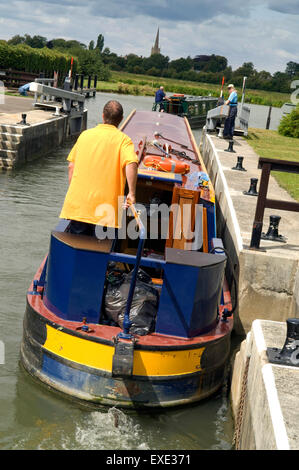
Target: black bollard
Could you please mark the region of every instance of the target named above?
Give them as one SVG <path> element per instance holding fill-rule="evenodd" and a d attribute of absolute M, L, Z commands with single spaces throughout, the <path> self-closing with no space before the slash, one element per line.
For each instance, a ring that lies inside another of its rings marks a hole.
<path fill-rule="evenodd" d="M 247 171 L 242 165 L 244 157 L 242 156 L 238 156 L 237 158 L 237 162 L 236 166 L 231 169 L 235 170 L 242 171 Z"/>
<path fill-rule="evenodd" d="M 16 124 L 19 125 L 23 125 L 30 126 L 30 124 L 26 122 L 27 114 L 21 114 L 22 120 Z"/>
<path fill-rule="evenodd" d="M 290 366 L 299 367 L 299 318 L 291 318 L 286 321 L 287 325 L 287 333 L 285 342 L 283 347 L 280 351 L 278 348 L 268 348 L 267 351 L 269 362 L 277 364 Z"/>
<path fill-rule="evenodd" d="M 82 90 L 84 86 L 84 76 L 85 75 L 81 74 L 80 81 L 80 89 Z"/>
<path fill-rule="evenodd" d="M 258 194 L 257 189 L 256 191 L 258 179 L 256 178 L 251 178 L 250 183 L 250 187 L 248 191 L 243 191 L 243 194 L 253 196 L 258 196 Z"/>
<path fill-rule="evenodd" d="M 78 88 L 79 76 L 77 73 L 75 76 L 74 86 L 73 89 L 77 91 Z"/>
<path fill-rule="evenodd" d="M 264 233 L 261 234 L 261 239 L 275 241 L 283 242 L 286 243 L 286 238 L 278 234 L 278 226 L 281 219 L 281 217 L 276 215 L 270 215 L 270 224 L 268 230 L 266 234 Z"/>
<path fill-rule="evenodd" d="M 231 138 L 231 140 L 229 140 L 229 144 L 228 149 L 224 150 L 227 152 L 234 153 L 236 153 L 233 149 L 234 142 Z"/>

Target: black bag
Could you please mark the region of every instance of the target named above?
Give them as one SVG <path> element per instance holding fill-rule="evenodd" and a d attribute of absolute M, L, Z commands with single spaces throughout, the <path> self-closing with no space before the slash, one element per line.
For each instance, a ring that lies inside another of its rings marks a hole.
<path fill-rule="evenodd" d="M 157 289 L 154 288 L 149 275 L 140 269 L 139 270 L 137 276 L 136 284 L 130 312 L 130 320 L 132 324 L 130 330 L 131 334 L 144 335 L 154 331 L 159 297 Z M 132 271 L 129 273 L 124 273 L 120 276 L 113 277 L 113 271 L 108 274 L 107 281 L 108 284 L 105 296 L 105 310 L 106 318 L 113 321 L 122 328 L 123 322 L 132 276 Z"/>

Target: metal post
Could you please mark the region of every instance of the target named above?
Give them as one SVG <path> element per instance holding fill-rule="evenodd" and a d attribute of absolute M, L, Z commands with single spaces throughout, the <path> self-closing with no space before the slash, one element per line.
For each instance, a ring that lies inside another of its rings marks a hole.
<path fill-rule="evenodd" d="M 90 89 L 91 87 L 91 77 L 89 74 L 88 79 L 88 83 L 87 88 Z"/>
<path fill-rule="evenodd" d="M 97 80 L 97 75 L 95 75 L 94 78 L 94 86 L 93 97 L 97 96 L 96 95 Z"/>
<path fill-rule="evenodd" d="M 80 81 L 80 87 L 81 91 L 82 91 L 84 84 L 84 76 L 85 75 L 81 74 Z"/>
<path fill-rule="evenodd" d="M 265 205 L 270 175 L 271 169 L 271 164 L 264 164 L 262 168 L 262 172 L 257 203 L 252 232 L 251 242 L 250 244 L 250 248 L 255 249 L 259 249 L 260 244 L 260 240 L 262 232 L 263 220 L 264 215 Z"/>
<path fill-rule="evenodd" d="M 270 127 L 271 117 L 272 105 L 271 107 L 270 105 L 267 119 L 266 127 L 267 131 Z"/>
<path fill-rule="evenodd" d="M 123 332 L 117 336 L 124 338 L 128 338 L 130 335 L 129 331 L 131 326 L 130 316 L 130 312 L 136 285 L 137 276 L 144 247 L 146 235 L 145 227 L 143 225 L 134 205 L 130 205 L 131 208 L 137 223 L 139 227 L 139 234 L 140 238 L 137 252 L 136 256 L 136 260 L 133 272 L 126 306 L 123 323 Z"/>
<path fill-rule="evenodd" d="M 74 86 L 74 90 L 76 90 L 77 92 L 78 86 L 79 76 L 77 73 L 75 76 Z"/>
<path fill-rule="evenodd" d="M 245 75 L 243 78 L 242 98 L 241 101 L 241 110 L 242 110 L 244 102 L 245 97 L 246 81 L 247 77 Z"/>

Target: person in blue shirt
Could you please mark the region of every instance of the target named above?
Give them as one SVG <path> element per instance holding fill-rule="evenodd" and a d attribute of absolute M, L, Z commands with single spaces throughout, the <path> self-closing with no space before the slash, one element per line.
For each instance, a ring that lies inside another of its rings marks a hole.
<path fill-rule="evenodd" d="M 160 111 L 164 110 L 163 105 L 163 99 L 164 99 L 166 95 L 164 91 L 164 87 L 162 86 L 156 91 L 155 96 L 155 103 L 160 105 L 159 111 Z"/>
<path fill-rule="evenodd" d="M 29 91 L 31 83 L 33 83 L 35 82 L 31 82 L 29 83 L 28 83 L 20 87 L 19 88 L 18 90 L 21 95 L 23 96 L 27 96 L 27 92 Z"/>
<path fill-rule="evenodd" d="M 225 121 L 224 126 L 223 137 L 226 139 L 233 139 L 235 123 L 235 120 L 237 113 L 238 96 L 233 84 L 229 84 L 227 88 L 230 94 L 228 100 L 224 103 L 229 106 L 229 114 Z"/>

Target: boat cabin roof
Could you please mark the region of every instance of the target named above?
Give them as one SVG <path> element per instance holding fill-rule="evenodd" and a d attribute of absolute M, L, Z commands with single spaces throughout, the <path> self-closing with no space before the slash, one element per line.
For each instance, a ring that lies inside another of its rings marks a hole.
<path fill-rule="evenodd" d="M 191 191 L 200 191 L 203 199 L 214 202 L 214 191 L 210 183 L 205 187 L 199 187 L 196 173 L 201 171 L 207 174 L 207 172 L 188 122 L 186 118 L 161 112 L 143 111 L 133 111 L 122 126 L 121 130 L 131 138 L 134 144 L 136 152 L 139 158 L 139 178 L 149 178 L 152 180 L 160 180 Z M 165 153 L 153 145 L 156 143 L 170 153 L 169 154 L 172 160 L 177 160 L 186 163 L 190 166 L 190 172 L 184 175 L 168 172 L 157 171 L 145 167 L 142 163 L 143 158 L 147 155 L 154 155 L 165 157 Z M 177 154 L 178 152 L 185 154 L 185 158 Z M 171 154 L 172 149 L 176 154 Z"/>

